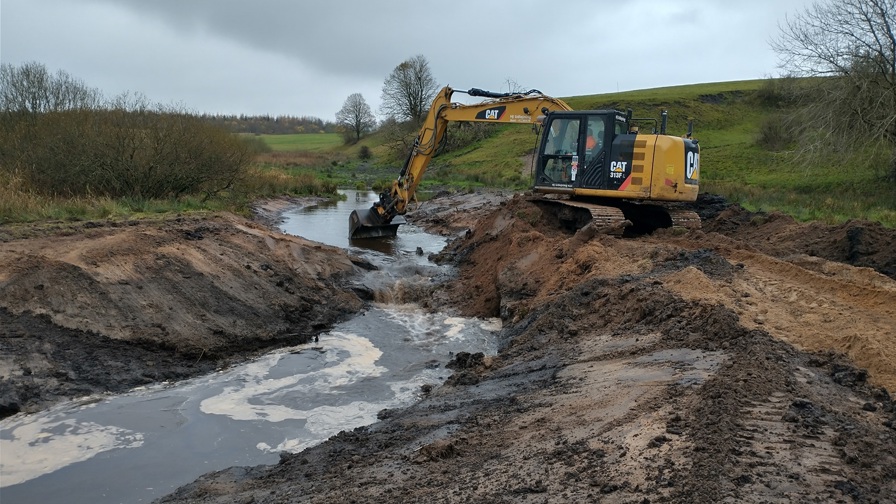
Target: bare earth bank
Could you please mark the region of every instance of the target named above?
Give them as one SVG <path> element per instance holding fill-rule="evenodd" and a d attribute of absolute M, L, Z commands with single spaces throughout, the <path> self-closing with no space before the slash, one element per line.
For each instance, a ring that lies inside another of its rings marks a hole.
<path fill-rule="evenodd" d="M 697 204 L 705 223 L 699 232 L 664 231 L 634 239 L 617 239 L 591 229 L 565 233 L 525 195 L 450 195 L 425 203 L 411 220 L 455 239 L 435 260 L 457 264 L 459 276 L 408 299 L 431 309 L 502 318 L 504 347 L 496 358 L 459 354 L 449 383 L 425 394 L 415 407 L 380 413 L 381 422 L 338 435 L 297 455 L 282 455 L 279 465 L 230 469 L 206 475 L 159 502 L 469 502 L 473 503 L 662 502 L 896 502 L 896 413 L 889 393 L 896 385 L 896 233 L 872 223 L 853 222 L 839 226 L 800 224 L 780 215 L 754 215 L 707 195 Z M 257 222 L 227 215 L 121 223 L 85 223 L 38 228 L 0 227 L 0 403 L 3 414 L 38 410 L 59 399 L 198 375 L 274 347 L 299 343 L 362 308 L 368 293 L 357 292 L 350 281 L 367 265 L 339 250 L 271 231 L 284 202 L 259 208 Z"/>

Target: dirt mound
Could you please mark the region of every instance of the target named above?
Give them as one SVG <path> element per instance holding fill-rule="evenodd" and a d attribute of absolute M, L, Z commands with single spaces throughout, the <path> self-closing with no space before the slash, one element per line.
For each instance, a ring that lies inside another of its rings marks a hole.
<path fill-rule="evenodd" d="M 161 502 L 417 502 L 523 503 L 562 502 L 891 502 L 896 494 L 896 408 L 886 388 L 895 386 L 896 281 L 876 271 L 807 255 L 803 234 L 773 219 L 738 224 L 723 210 L 701 230 L 683 234 L 667 231 L 636 239 L 617 239 L 586 229 L 574 234 L 562 232 L 528 198 L 519 196 L 478 212 L 480 219 L 461 233 L 437 259 L 458 265 L 459 276 L 439 289 L 428 303 L 475 315 L 503 317 L 504 349 L 487 362 L 465 357 L 448 383 L 411 408 L 391 412 L 375 425 L 340 434 L 298 455 L 282 455 L 280 465 L 210 473 Z M 448 203 L 442 213 L 425 217 L 444 223 L 457 222 Z M 757 236 L 780 248 L 780 252 L 762 252 Z M 764 234 L 749 234 L 753 227 L 765 227 Z M 893 259 L 880 250 L 881 265 Z"/>
<path fill-rule="evenodd" d="M 200 374 L 262 349 L 299 343 L 361 307 L 361 300 L 343 285 L 356 268 L 343 251 L 274 232 L 233 215 L 114 223 L 89 223 L 41 228 L 24 226 L 5 230 L 6 239 L 0 244 L 0 338 L 0 409 L 3 415 L 38 409 L 59 398 L 106 391 L 120 391 L 140 384 Z"/>
<path fill-rule="evenodd" d="M 703 229 L 708 232 L 716 232 L 747 243 L 764 253 L 781 258 L 789 258 L 794 255 L 803 254 L 852 265 L 871 268 L 896 280 L 896 229 L 885 228 L 879 222 L 851 221 L 838 225 L 827 225 L 819 222 L 799 223 L 789 216 L 778 213 L 751 213 L 738 206 L 730 206 L 712 219 L 705 222 Z"/>

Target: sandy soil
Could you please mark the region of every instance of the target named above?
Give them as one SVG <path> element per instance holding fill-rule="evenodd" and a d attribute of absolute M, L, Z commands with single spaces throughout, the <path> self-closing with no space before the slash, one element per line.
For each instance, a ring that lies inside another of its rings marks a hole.
<path fill-rule="evenodd" d="M 458 354 L 450 380 L 408 409 L 383 411 L 377 424 L 343 433 L 297 455 L 283 454 L 279 465 L 230 469 L 206 475 L 160 502 L 456 502 L 479 503 L 650 502 L 896 502 L 896 412 L 889 391 L 896 387 L 896 232 L 863 221 L 836 226 L 800 224 L 780 215 L 754 215 L 709 196 L 698 201 L 704 229 L 686 232 L 669 230 L 638 238 L 615 238 L 588 227 L 574 234 L 564 232 L 525 195 L 461 195 L 428 201 L 411 219 L 455 239 L 436 259 L 457 265 L 459 276 L 418 295 L 417 302 L 432 309 L 503 318 L 503 346 L 497 358 Z M 282 236 L 232 216 L 203 221 L 107 226 L 7 240 L 0 244 L 0 314 L 27 329 L 2 329 L 3 390 L 25 395 L 27 380 L 40 370 L 54 386 L 86 386 L 78 371 L 68 371 L 66 356 L 53 357 L 51 329 L 77 342 L 95 339 L 147 350 L 155 368 L 174 369 L 160 355 L 179 365 L 231 358 L 243 351 L 302 337 L 361 307 L 345 280 L 359 267 L 339 251 Z M 179 293 L 187 289 L 218 310 L 198 310 Z M 307 298 L 312 295 L 342 308 L 332 312 Z M 7 359 L 8 347 L 33 349 Z M 104 354 L 90 354 L 97 364 L 110 364 Z M 274 314 L 277 301 L 292 308 Z M 116 248 L 139 242 L 128 254 Z M 187 238 L 201 227 L 202 240 Z"/>

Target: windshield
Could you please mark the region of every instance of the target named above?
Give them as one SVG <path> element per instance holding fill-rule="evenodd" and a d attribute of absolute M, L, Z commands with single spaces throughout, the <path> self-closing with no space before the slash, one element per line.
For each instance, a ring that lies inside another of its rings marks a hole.
<path fill-rule="evenodd" d="M 548 130 L 548 137 L 545 150 L 545 154 L 560 155 L 571 155 L 576 153 L 580 119 L 576 118 L 560 118 L 552 121 Z"/>

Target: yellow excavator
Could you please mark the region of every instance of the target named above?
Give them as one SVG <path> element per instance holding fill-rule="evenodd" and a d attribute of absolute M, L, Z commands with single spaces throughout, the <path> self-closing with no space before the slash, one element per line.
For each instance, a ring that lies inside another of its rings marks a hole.
<path fill-rule="evenodd" d="M 699 144 L 692 136 L 691 126 L 684 137 L 666 135 L 667 113 L 663 111 L 661 120 L 633 118 L 631 111 L 607 110 L 574 111 L 563 101 L 534 90 L 523 93 L 497 93 L 474 88 L 467 91 L 456 90 L 446 86 L 436 96 L 399 176 L 388 190 L 382 192 L 369 210 L 353 211 L 349 219 L 349 238 L 357 239 L 395 236 L 408 208 L 432 158 L 445 137 L 448 123 L 454 121 L 509 123 L 535 125 L 540 137 L 534 162 L 534 181 L 532 190 L 537 196 L 536 202 L 551 210 L 563 224 L 578 229 L 592 222 L 621 235 L 628 227 L 640 233 L 663 227 L 681 226 L 691 228 L 700 227 L 699 215 L 686 208 L 677 208 L 657 202 L 694 202 L 699 190 Z M 480 104 L 463 104 L 450 101 L 455 91 L 486 99 Z M 649 134 L 640 130 L 646 125 L 653 125 Z"/>

